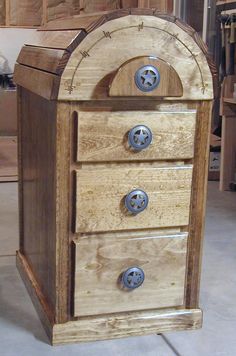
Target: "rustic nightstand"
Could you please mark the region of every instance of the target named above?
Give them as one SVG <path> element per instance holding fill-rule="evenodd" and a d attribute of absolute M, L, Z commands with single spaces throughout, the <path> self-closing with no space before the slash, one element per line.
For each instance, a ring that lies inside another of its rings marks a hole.
<path fill-rule="evenodd" d="M 204 222 L 208 160 L 208 141 L 210 126 L 215 70 L 197 33 L 179 20 L 152 10 L 128 9 L 102 15 L 79 17 L 51 22 L 43 29 L 37 32 L 38 37 L 34 43 L 26 44 L 19 55 L 15 70 L 15 80 L 18 85 L 19 123 L 20 229 L 20 250 L 17 256 L 17 264 L 52 344 L 94 340 L 177 330 L 195 329 L 201 327 L 202 315 L 198 302 L 201 253 Z"/>

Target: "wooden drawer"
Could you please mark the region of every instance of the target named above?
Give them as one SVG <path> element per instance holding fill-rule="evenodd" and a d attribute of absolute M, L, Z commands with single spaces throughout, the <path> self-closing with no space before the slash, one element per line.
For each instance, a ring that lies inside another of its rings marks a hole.
<path fill-rule="evenodd" d="M 76 252 L 75 271 L 74 312 L 74 316 L 96 315 L 104 313 L 110 313 L 139 310 L 180 306 L 184 303 L 184 292 L 185 280 L 187 237 L 187 233 L 177 233 L 174 235 L 160 235 L 136 237 L 133 232 L 132 236 L 114 236 L 109 238 L 100 236 L 85 237 L 75 243 Z M 138 288 L 132 290 L 128 290 L 123 287 L 121 280 L 122 273 L 132 266 L 137 266 L 143 270 L 145 275 L 145 279 L 142 285 Z"/>
<path fill-rule="evenodd" d="M 196 115 L 196 111 L 182 112 L 132 111 L 112 112 L 100 111 L 92 112 L 82 111 L 78 113 L 78 141 L 77 160 L 82 162 L 87 161 L 110 161 L 139 160 L 150 160 L 189 159 L 193 157 L 194 153 L 194 144 Z M 152 132 L 153 138 L 152 143 L 149 147 L 141 151 L 135 151 L 131 149 L 128 140 L 128 134 L 131 129 L 138 125 L 146 125 Z"/>
<path fill-rule="evenodd" d="M 76 232 L 83 232 L 116 231 L 120 230 L 180 226 L 186 226 L 189 222 L 189 211 L 191 190 L 192 174 L 192 165 L 180 166 L 168 166 L 156 168 L 149 165 L 143 165 L 131 167 L 125 165 L 124 167 L 100 168 L 82 168 L 76 171 L 77 179 L 76 210 Z M 136 189 L 140 189 L 146 192 L 149 198 L 149 202 L 146 210 L 136 215 L 130 213 L 125 207 L 124 199 L 126 195 Z"/>

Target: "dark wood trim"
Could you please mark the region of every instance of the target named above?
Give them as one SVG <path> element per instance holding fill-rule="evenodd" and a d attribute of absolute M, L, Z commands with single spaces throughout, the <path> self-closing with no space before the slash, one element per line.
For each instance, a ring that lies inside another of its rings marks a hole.
<path fill-rule="evenodd" d="M 70 296 L 69 292 L 70 272 L 70 250 L 69 231 L 71 230 L 69 213 L 70 211 L 70 157 L 71 151 L 70 144 L 71 122 L 71 111 L 69 103 L 58 103 L 57 113 L 56 144 L 56 252 L 56 317 L 56 323 L 62 323 L 69 320 L 70 312 Z"/>
<path fill-rule="evenodd" d="M 18 161 L 18 200 L 19 222 L 19 232 L 20 250 L 23 251 L 24 243 L 24 233 L 23 214 L 23 181 L 22 177 L 23 161 L 22 147 L 22 143 L 20 139 L 22 136 L 22 123 L 21 125 L 22 120 L 21 109 L 22 89 L 19 85 L 17 88 L 17 130 L 18 134 L 17 147 L 18 153 L 17 151 Z"/>
<path fill-rule="evenodd" d="M 50 340 L 52 340 L 52 333 L 54 322 L 53 314 L 52 313 L 43 294 L 41 290 L 27 261 L 27 260 L 22 253 L 18 251 L 16 257 L 16 262 L 17 268 L 24 283 L 26 287 L 32 301 L 46 332 L 46 333 Z"/>
<path fill-rule="evenodd" d="M 199 292 L 201 269 L 202 250 L 205 221 L 205 210 L 207 191 L 208 165 L 209 157 L 209 143 L 211 123 L 212 102 L 205 101 L 198 104 L 196 133 L 195 140 L 196 144 L 195 145 L 193 177 L 190 213 L 189 235 L 188 248 L 187 271 L 186 294 L 186 308 L 198 308 L 199 300 Z"/>

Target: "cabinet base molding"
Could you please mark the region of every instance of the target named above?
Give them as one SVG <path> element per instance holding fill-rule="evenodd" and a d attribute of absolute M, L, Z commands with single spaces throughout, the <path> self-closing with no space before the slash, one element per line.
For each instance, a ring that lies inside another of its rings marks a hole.
<path fill-rule="evenodd" d="M 37 282 L 34 277 L 29 264 L 21 252 L 17 252 L 17 267 L 31 297 L 33 303 L 40 317 L 42 323 L 49 338 L 52 345 L 57 345 L 78 342 L 86 342 L 98 340 L 110 339 L 149 334 L 162 333 L 172 331 L 193 330 L 201 328 L 202 324 L 202 311 L 199 309 L 173 309 L 151 310 L 136 312 L 112 314 L 94 317 L 84 317 L 77 320 L 72 320 L 62 324 L 55 324 L 51 311 L 43 295 Z"/>

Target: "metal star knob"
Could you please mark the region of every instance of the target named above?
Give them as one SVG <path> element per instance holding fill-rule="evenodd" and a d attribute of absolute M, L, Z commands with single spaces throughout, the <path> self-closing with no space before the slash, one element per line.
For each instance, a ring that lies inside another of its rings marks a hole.
<path fill-rule="evenodd" d="M 143 191 L 138 189 L 131 192 L 125 197 L 125 205 L 128 210 L 133 214 L 137 214 L 142 212 L 143 211 L 147 208 L 149 199 L 148 200 L 148 195 Z"/>
<path fill-rule="evenodd" d="M 148 92 L 152 91 L 156 88 L 157 88 L 160 82 L 160 73 L 157 68 L 151 65 L 146 65 L 137 70 L 136 74 L 135 75 L 135 81 L 136 85 L 140 90 L 144 92 Z"/>
<path fill-rule="evenodd" d="M 152 140 L 152 133 L 150 129 L 147 126 L 143 125 L 137 125 L 139 126 L 135 126 L 129 133 L 128 138 L 129 145 L 134 149 L 138 151 L 145 149 L 151 144 Z"/>
<path fill-rule="evenodd" d="M 140 268 L 136 267 L 131 267 L 122 274 L 122 282 L 124 286 L 125 287 L 129 289 L 134 289 L 139 287 L 143 284 L 145 277 L 144 271 Z"/>

